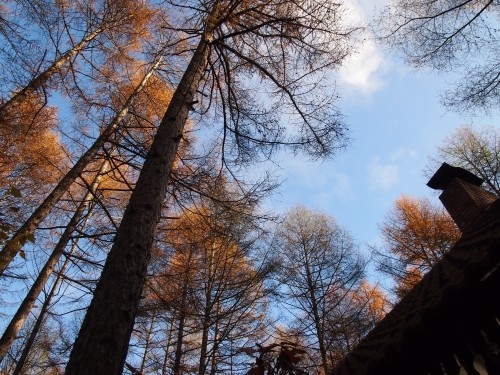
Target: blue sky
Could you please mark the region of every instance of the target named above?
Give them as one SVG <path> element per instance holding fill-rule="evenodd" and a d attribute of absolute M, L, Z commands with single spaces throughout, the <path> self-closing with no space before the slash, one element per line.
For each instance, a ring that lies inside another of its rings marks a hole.
<path fill-rule="evenodd" d="M 465 124 L 481 125 L 496 125 L 495 117 L 473 117 L 450 112 L 439 103 L 440 95 L 456 77 L 451 74 L 438 74 L 429 70 L 416 71 L 403 64 L 401 59 L 369 41 L 352 59 L 347 61 L 338 73 L 337 88 L 341 97 L 339 105 L 351 130 L 352 144 L 334 159 L 324 162 L 306 162 L 299 156 L 294 159 L 284 158 L 281 162 L 283 183 L 278 193 L 274 195 L 269 204 L 277 211 L 285 211 L 295 204 L 302 204 L 310 208 L 317 209 L 334 216 L 340 224 L 349 229 L 364 250 L 367 244 L 380 243 L 378 225 L 398 197 L 403 194 L 413 196 L 426 196 L 437 200 L 438 195 L 426 186 L 427 179 L 423 176 L 423 170 L 427 163 L 427 159 L 453 130 Z M 372 9 L 373 1 L 368 5 L 354 4 L 356 18 L 362 18 L 363 9 Z"/>

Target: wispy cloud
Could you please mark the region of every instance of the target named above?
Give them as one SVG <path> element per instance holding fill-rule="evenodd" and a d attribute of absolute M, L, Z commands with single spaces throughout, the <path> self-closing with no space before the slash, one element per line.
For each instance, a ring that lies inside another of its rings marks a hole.
<path fill-rule="evenodd" d="M 349 87 L 366 95 L 370 95 L 384 85 L 383 76 L 386 64 L 382 54 L 371 41 L 365 41 L 357 53 L 346 60 L 339 72 L 339 76 L 340 82 Z"/>
<path fill-rule="evenodd" d="M 383 77 L 387 69 L 388 63 L 384 57 L 383 53 L 375 43 L 368 31 L 366 31 L 363 39 L 355 46 L 356 50 L 354 54 L 345 60 L 339 72 L 339 80 L 341 84 L 365 95 L 370 95 L 384 85 Z M 367 20 L 366 12 L 367 4 L 353 0 L 347 0 L 348 17 L 349 21 L 356 25 L 366 24 Z"/>
<path fill-rule="evenodd" d="M 400 169 L 407 165 L 409 161 L 416 159 L 418 155 L 417 151 L 410 147 L 405 148 L 400 148 L 391 153 L 385 158 L 383 159 L 379 156 L 373 157 L 367 166 L 368 179 L 370 188 L 374 190 L 379 190 L 388 191 L 393 188 L 396 184 L 400 182 Z"/>
<path fill-rule="evenodd" d="M 397 184 L 400 180 L 398 167 L 394 164 L 390 163 L 385 163 L 381 162 L 379 157 L 375 157 L 368 165 L 367 168 L 368 178 L 370 187 L 374 190 L 381 190 L 386 191 L 390 190 L 393 186 Z"/>

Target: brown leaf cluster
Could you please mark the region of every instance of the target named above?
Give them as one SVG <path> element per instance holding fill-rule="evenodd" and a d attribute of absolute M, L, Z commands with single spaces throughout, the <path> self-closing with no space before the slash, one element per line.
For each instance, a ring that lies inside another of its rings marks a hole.
<path fill-rule="evenodd" d="M 56 128 L 58 123 L 56 108 L 44 104 L 44 99 L 38 96 L 33 96 L 16 106 L 14 110 L 9 112 L 8 117 L 0 120 L 0 179 L 6 184 L 35 188 L 56 182 L 65 167 L 66 155 Z"/>
<path fill-rule="evenodd" d="M 403 269 L 393 274 L 402 274 L 406 276 L 397 278 L 397 282 L 402 284 L 395 289 L 408 290 L 418 282 L 425 273 L 431 269 L 458 240 L 461 234 L 453 221 L 444 208 L 434 205 L 427 199 L 420 199 L 402 196 L 395 203 L 393 209 L 389 212 L 381 226 L 382 237 L 387 247 L 387 251 L 396 258 Z"/>

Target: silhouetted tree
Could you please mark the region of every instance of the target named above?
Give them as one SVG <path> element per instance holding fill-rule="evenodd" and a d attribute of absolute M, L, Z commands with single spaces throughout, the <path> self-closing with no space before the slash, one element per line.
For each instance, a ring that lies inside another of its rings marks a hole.
<path fill-rule="evenodd" d="M 320 358 L 318 368 L 327 373 L 332 369 L 330 352 L 334 350 L 335 337 L 341 332 L 340 326 L 349 323 L 345 319 L 336 319 L 345 314 L 344 309 L 352 291 L 358 286 L 363 276 L 364 263 L 349 233 L 335 222 L 333 218 L 307 209 L 303 207 L 298 207 L 288 213 L 275 235 L 274 247 L 280 254 L 279 274 L 283 285 L 284 305 L 296 318 L 306 340 L 311 347 L 311 353 L 317 351 Z"/>
<path fill-rule="evenodd" d="M 451 165 L 464 168 L 484 180 L 484 188 L 500 197 L 500 128 L 491 126 L 478 129 L 471 126 L 464 126 L 457 129 L 444 139 L 440 146 L 438 146 L 436 154 L 430 157 L 430 163 L 425 172 L 430 179 L 442 162 L 446 162 Z"/>
<path fill-rule="evenodd" d="M 429 66 L 440 71 L 459 71 L 463 74 L 453 89 L 446 93 L 444 103 L 457 109 L 474 111 L 480 108 L 485 109 L 498 108 L 500 101 L 500 67 L 498 59 L 499 47 L 497 42 L 498 34 L 496 4 L 492 1 L 467 0 L 460 2 L 454 2 L 443 0 L 432 1 L 416 0 L 410 2 L 403 0 L 393 0 L 387 6 L 379 18 L 382 39 L 396 49 L 402 52 L 408 62 L 416 67 Z"/>

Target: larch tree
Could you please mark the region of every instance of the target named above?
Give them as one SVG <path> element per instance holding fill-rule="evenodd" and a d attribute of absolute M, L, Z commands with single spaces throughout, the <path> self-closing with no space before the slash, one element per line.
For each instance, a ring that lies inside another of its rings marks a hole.
<path fill-rule="evenodd" d="M 331 307 L 331 311 L 327 319 L 325 334 L 325 341 L 330 349 L 328 355 L 331 363 L 337 363 L 343 359 L 359 342 L 385 315 L 389 310 L 390 306 L 388 298 L 379 286 L 370 283 L 364 279 L 354 288 L 350 290 L 337 293 L 329 298 L 330 303 L 334 303 L 336 305 Z"/>
<path fill-rule="evenodd" d="M 42 268 L 19 307 L 0 338 L 0 362 L 1 362 L 19 333 L 23 325 L 34 306 L 39 295 L 42 291 L 57 265 L 67 246 L 85 214 L 90 208 L 103 177 L 108 171 L 110 164 L 108 160 L 104 160 L 101 164 L 101 166 L 83 197 L 65 228 L 47 261 Z"/>
<path fill-rule="evenodd" d="M 62 367 L 56 362 L 54 354 L 57 350 L 56 337 L 58 333 L 56 326 L 44 326 L 39 332 L 37 339 L 33 344 L 28 359 L 29 367 L 25 365 L 24 372 L 19 373 L 22 375 L 33 374 L 45 374 L 60 375 L 63 371 Z M 20 340 L 10 349 L 9 354 L 0 365 L 0 373 L 5 374 L 16 374 L 18 362 L 17 360 L 19 352 L 23 350 L 27 336 L 32 324 L 30 324 L 23 331 Z"/>
<path fill-rule="evenodd" d="M 31 98 L 18 107 L 18 117 L 13 126 L 6 126 L 0 123 L 0 168 L 1 190 L 14 186 L 22 189 L 25 196 L 36 196 L 35 192 L 40 191 L 40 186 L 53 184 L 60 176 L 60 171 L 64 170 L 65 152 L 57 131 L 58 122 L 57 117 L 57 109 L 52 106 L 46 106 L 41 110 L 37 109 L 43 101 L 42 97 L 37 96 Z M 34 112 L 38 112 L 37 126 L 33 127 L 30 118 Z"/>
<path fill-rule="evenodd" d="M 142 78 L 134 89 L 130 94 L 122 107 L 117 109 L 116 113 L 94 142 L 60 180 L 57 184 L 41 203 L 6 242 L 0 252 L 0 274 L 1 276 L 12 260 L 21 249 L 27 238 L 32 237 L 35 230 L 38 226 L 46 217 L 68 190 L 74 182 L 84 171 L 88 165 L 96 156 L 103 146 L 110 138 L 114 134 L 121 128 L 128 113 L 131 105 L 147 84 L 148 81 L 155 71 L 161 64 L 162 59 L 158 58 L 154 63 L 144 74 Z"/>
<path fill-rule="evenodd" d="M 0 116 L 0 126 L 6 129 L 15 128 L 19 120 L 28 124 L 24 126 L 25 134 L 36 133 L 42 119 L 38 119 L 48 110 L 46 106 L 50 90 L 69 80 L 71 84 L 66 85 L 66 91 L 72 95 L 76 92 L 84 95 L 80 76 L 91 77 L 93 81 L 98 81 L 115 70 L 123 72 L 129 69 L 137 70 L 138 61 L 127 59 L 128 54 L 137 53 L 141 47 L 138 40 L 148 35 L 146 25 L 154 20 L 155 13 L 148 6 L 125 0 L 113 2 L 104 1 L 82 2 L 39 1 L 31 2 L 19 0 L 11 21 L 26 24 L 30 35 L 42 35 L 46 37 L 45 44 L 55 43 L 55 57 L 61 48 L 65 48 L 64 43 L 72 45 L 81 32 L 80 27 L 87 31 L 95 28 L 100 31 L 78 51 L 68 50 L 70 56 L 62 63 L 53 62 L 57 66 L 49 68 L 47 76 L 39 81 L 37 76 L 23 88 L 14 87 L 12 97 L 4 101 L 5 115 Z M 0 254 L 0 275 L 2 275 L 9 264 L 28 239 L 33 239 L 35 230 L 70 187 L 104 144 L 121 125 L 122 120 L 127 116 L 129 107 L 143 88 L 155 70 L 161 65 L 162 57 L 156 53 L 155 59 L 146 70 L 142 80 L 136 84 L 135 90 L 124 100 L 121 108 L 116 108 L 109 122 L 100 135 L 66 174 L 57 180 L 57 184 L 4 244 Z M 92 52 L 91 64 L 87 58 L 81 65 L 75 58 L 88 50 Z M 98 100 L 94 97 L 87 99 L 93 106 L 110 108 L 112 103 L 102 103 L 97 106 Z M 109 76 L 103 86 L 116 86 L 116 82 L 110 82 Z M 103 92 L 101 88 L 94 85 L 91 91 Z M 106 68 L 99 66 L 97 62 L 106 63 Z M 27 93 L 18 96 L 25 88 Z M 34 31 L 32 25 L 40 25 Z M 74 26 L 74 30 L 69 27 L 70 23 Z M 32 110 L 25 111 L 28 105 Z M 41 83 L 32 87 L 37 82 Z M 126 78 L 120 77 L 122 81 Z"/>
<path fill-rule="evenodd" d="M 379 269 L 396 281 L 395 293 L 398 298 L 402 298 L 409 290 L 419 282 L 423 275 L 429 271 L 451 248 L 458 240 L 462 234 L 444 208 L 434 205 L 427 199 L 402 196 L 395 202 L 394 206 L 388 213 L 380 226 L 381 233 L 384 244 L 383 251 L 377 251 Z"/>
<path fill-rule="evenodd" d="M 53 283 L 46 294 L 32 327 L 28 327 L 29 332 L 22 344 L 22 351 L 20 355 L 16 360 L 15 368 L 11 375 L 18 375 L 23 374 L 26 369 L 29 365 L 29 359 L 32 355 L 32 351 L 35 349 L 39 334 L 43 331 L 43 327 L 46 322 L 52 306 L 53 301 L 57 295 L 57 293 L 66 275 L 65 276 L 66 269 L 70 266 L 71 256 L 75 253 L 78 244 L 75 242 L 68 251 L 66 258 L 60 267 L 57 271 L 57 275 Z M 84 225 L 87 220 L 87 218 L 85 218 Z"/>
<path fill-rule="evenodd" d="M 177 327 L 177 331 L 171 342 L 176 346 L 172 361 L 172 371 L 177 375 L 187 370 L 187 366 L 198 373 L 217 373 L 230 367 L 231 360 L 237 356 L 236 348 L 257 337 L 264 331 L 264 319 L 267 303 L 264 279 L 272 268 L 269 260 L 255 254 L 259 231 L 257 225 L 261 217 L 252 213 L 255 203 L 253 199 L 245 196 L 237 198 L 235 192 L 226 191 L 226 183 L 219 178 L 211 182 L 212 190 L 204 189 L 205 194 L 194 204 L 184 207 L 178 218 L 169 225 L 164 232 L 164 255 L 155 261 L 166 265 L 152 274 L 147 288 L 159 299 L 159 309 L 168 312 L 172 321 Z"/>
<path fill-rule="evenodd" d="M 255 268 L 252 261 L 251 247 L 244 245 L 243 238 L 248 236 L 241 230 L 246 226 L 249 215 L 242 215 L 238 222 L 235 215 L 223 217 L 220 212 L 210 211 L 200 229 L 206 228 L 204 237 L 200 238 L 198 258 L 198 270 L 197 279 L 199 299 L 197 303 L 199 313 L 196 319 L 201 329 L 200 354 L 198 364 L 198 374 L 214 374 L 224 369 L 223 354 L 223 348 L 230 338 L 235 346 L 239 346 L 258 332 L 263 332 L 263 319 L 266 303 L 266 295 L 264 285 L 264 280 L 269 268 L 264 264 L 260 270 Z M 225 355 L 232 356 L 233 352 Z"/>
<path fill-rule="evenodd" d="M 118 160 L 124 156 L 114 155 L 122 142 L 125 136 L 134 137 L 134 133 L 141 137 L 150 132 L 158 115 L 158 109 L 167 105 L 170 97 L 170 92 L 167 85 L 149 72 L 144 77 L 139 70 L 127 85 L 118 86 L 119 94 L 115 96 L 113 105 L 119 113 L 120 108 L 132 106 L 133 115 L 121 120 L 123 124 L 119 130 L 123 133 L 113 136 L 112 145 L 101 151 L 101 155 L 95 154 L 98 159 L 90 162 L 79 176 L 83 186 L 83 195 L 75 210 L 60 236 L 54 249 L 41 269 L 16 312 L 7 326 L 0 340 L 0 363 L 16 338 L 47 282 L 56 268 L 60 258 L 66 256 L 65 264 L 70 260 L 75 263 L 74 251 L 79 241 L 85 237 L 85 224 L 82 228 L 82 222 L 86 224 L 93 208 L 100 205 L 112 194 L 112 199 L 124 200 L 130 191 L 129 187 L 133 182 L 133 178 L 127 176 L 128 163 Z M 78 202 L 79 189 L 73 189 L 70 195 Z M 38 329 L 44 313 L 41 312 L 34 329 Z M 129 97 L 135 97 L 138 103 L 131 104 Z M 68 244 L 73 239 L 71 249 L 65 254 Z M 99 231 L 94 229 L 93 235 L 97 240 Z M 45 301 L 43 310 L 47 311 L 49 301 Z M 61 270 L 58 270 L 57 280 L 61 279 Z M 138 148 L 142 147 L 144 140 L 140 140 Z M 114 193 L 118 188 L 119 194 Z M 103 207 L 109 211 L 110 207 Z M 107 230 L 109 233 L 109 222 Z M 141 90 L 136 89 L 141 86 Z"/>
<path fill-rule="evenodd" d="M 37 109 L 44 98 L 34 97 L 18 106 L 19 114 L 14 127 L 0 125 L 0 209 L 2 219 L 1 228 L 0 245 L 4 247 L 25 219 L 39 204 L 52 185 L 60 179 L 66 168 L 67 159 L 64 145 L 57 129 L 58 123 L 56 108 L 49 106 L 44 106 L 41 110 Z M 32 127 L 31 118 L 33 111 L 38 111 L 38 122 L 36 127 Z M 31 233 L 20 238 L 20 242 L 35 241 Z M 21 256 L 25 258 L 25 253 L 21 251 Z"/>
<path fill-rule="evenodd" d="M 338 335 L 343 321 L 339 320 L 333 324 L 334 317 L 339 314 L 349 297 L 349 293 L 357 287 L 362 279 L 364 271 L 364 263 L 351 236 L 330 217 L 298 206 L 287 214 L 283 223 L 276 232 L 274 246 L 281 256 L 278 272 L 283 285 L 283 304 L 296 319 L 299 326 L 311 351 L 318 360 L 315 371 L 329 374 L 333 365 L 330 353 L 336 349 L 333 345 L 335 341 L 332 336 Z"/>
<path fill-rule="evenodd" d="M 442 0 L 433 1 L 417 0 L 409 2 L 404 0 L 392 0 L 379 17 L 379 23 L 381 39 L 397 50 L 402 52 L 407 61 L 415 67 L 428 66 L 439 71 L 459 71 L 462 77 L 456 83 L 453 89 L 449 90 L 444 97 L 444 104 L 460 110 L 475 111 L 479 108 L 486 110 L 497 108 L 500 103 L 500 66 L 497 57 L 499 49 L 498 9 L 494 1 L 468 0 L 457 2 Z"/>
<path fill-rule="evenodd" d="M 91 51 L 95 54 L 96 50 L 110 48 L 110 43 L 117 50 L 126 49 L 126 44 L 133 45 L 140 36 L 141 32 L 148 20 L 148 8 L 127 0 L 113 1 L 48 1 L 40 0 L 32 1 L 18 0 L 9 2 L 4 20 L 7 25 L 12 25 L 11 29 L 22 30 L 24 35 L 15 34 L 17 40 L 12 40 L 11 33 L 0 33 L 7 42 L 3 52 L 7 57 L 3 62 L 7 62 L 11 59 L 24 62 L 12 76 L 19 76 L 19 70 L 25 70 L 24 75 L 19 82 L 12 82 L 12 90 L 8 98 L 0 102 L 0 122 L 9 126 L 17 117 L 17 106 L 34 95 L 43 96 L 47 100 L 48 92 L 59 85 L 66 74 L 75 80 L 78 73 L 76 69 L 79 55 Z M 33 57 L 34 51 L 40 52 L 39 61 L 34 61 Z M 37 110 L 30 116 L 35 122 Z M 13 68 L 7 66 L 6 71 L 11 72 Z M 21 47 L 30 48 L 24 52 Z M 53 58 L 47 58 L 49 51 Z M 44 45 L 46 49 L 42 50 L 40 44 Z M 46 102 L 38 108 L 43 108 Z"/>
<path fill-rule="evenodd" d="M 464 126 L 457 129 L 443 140 L 440 146 L 438 146 L 436 153 L 430 157 L 429 164 L 426 169 L 426 173 L 430 179 L 442 162 L 446 162 L 451 165 L 464 168 L 484 180 L 484 188 L 500 197 L 500 128 L 491 126 L 480 128 L 475 128 L 471 126 Z"/>
<path fill-rule="evenodd" d="M 177 252 L 173 254 L 171 264 L 159 278 L 155 282 L 154 290 L 160 300 L 170 312 L 170 319 L 172 323 L 176 327 L 173 342 L 173 356 L 171 368 L 173 374 L 177 375 L 182 372 L 182 368 L 184 352 L 187 346 L 185 338 L 189 320 L 195 313 L 195 305 L 193 293 L 194 275 L 196 271 L 195 265 L 193 264 L 194 250 L 189 241 Z"/>
<path fill-rule="evenodd" d="M 260 150 L 267 156 L 280 145 L 290 145 L 315 157 L 330 155 L 344 145 L 345 129 L 341 123 L 331 93 L 324 89 L 322 79 L 329 69 L 337 67 L 351 49 L 350 43 L 353 29 L 344 25 L 342 6 L 336 3 L 314 1 L 277 1 L 269 0 L 257 2 L 225 0 L 203 1 L 169 1 L 163 2 L 175 23 L 168 27 L 182 35 L 185 41 L 198 43 L 189 47 L 192 52 L 156 134 L 119 228 L 66 368 L 66 374 L 119 374 L 122 370 L 138 304 L 143 288 L 155 231 L 160 215 L 171 170 L 189 113 L 193 109 L 197 108 L 205 114 L 210 111 L 219 118 L 209 120 L 214 124 L 221 124 L 219 140 L 225 165 L 232 159 L 238 162 L 248 162 L 258 157 Z M 257 79 L 259 87 L 266 87 L 260 107 L 252 97 L 257 87 L 250 77 Z"/>

